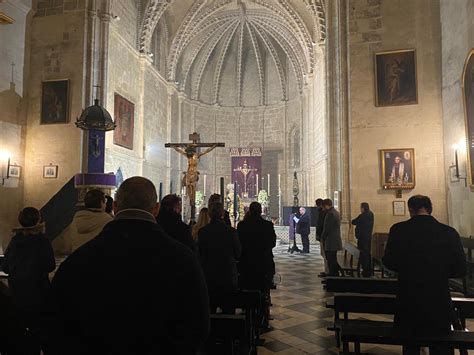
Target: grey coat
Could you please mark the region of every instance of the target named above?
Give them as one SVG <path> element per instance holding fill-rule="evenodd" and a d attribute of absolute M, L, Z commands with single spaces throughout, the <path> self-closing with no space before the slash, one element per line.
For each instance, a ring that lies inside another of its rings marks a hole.
<path fill-rule="evenodd" d="M 333 251 L 342 250 L 342 245 L 340 225 L 340 216 L 339 212 L 332 207 L 332 208 L 327 211 L 324 221 L 324 225 L 321 237 L 321 239 L 324 243 L 324 249 L 328 251 Z"/>

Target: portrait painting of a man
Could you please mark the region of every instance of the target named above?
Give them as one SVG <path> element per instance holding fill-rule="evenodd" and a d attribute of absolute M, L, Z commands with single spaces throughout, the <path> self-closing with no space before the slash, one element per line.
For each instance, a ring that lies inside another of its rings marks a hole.
<path fill-rule="evenodd" d="M 414 149 L 393 149 L 389 150 L 380 150 L 382 165 L 382 185 L 384 189 L 411 189 L 415 187 L 415 176 L 414 153 Z"/>
<path fill-rule="evenodd" d="M 387 106 L 417 104 L 417 92 L 416 63 L 415 50 L 403 50 L 399 51 L 395 51 L 375 53 L 375 84 L 376 106 Z"/>
<path fill-rule="evenodd" d="M 133 150 L 134 121 L 134 104 L 118 94 L 115 94 L 114 107 L 114 120 L 117 125 L 114 131 L 114 144 Z"/>
<path fill-rule="evenodd" d="M 69 80 L 57 80 L 55 81 L 46 81 L 42 82 L 41 116 L 40 121 L 41 124 L 50 124 L 67 123 L 69 110 L 68 104 L 69 90 Z"/>

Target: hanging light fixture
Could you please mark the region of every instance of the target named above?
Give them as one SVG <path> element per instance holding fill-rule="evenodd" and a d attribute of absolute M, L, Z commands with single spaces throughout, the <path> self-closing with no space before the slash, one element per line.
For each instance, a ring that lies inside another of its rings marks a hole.
<path fill-rule="evenodd" d="M 103 107 L 99 105 L 99 100 L 95 98 L 93 105 L 86 108 L 77 119 L 75 124 L 79 128 L 85 130 L 109 131 L 115 129 L 116 125 L 113 120 L 109 112 Z"/>

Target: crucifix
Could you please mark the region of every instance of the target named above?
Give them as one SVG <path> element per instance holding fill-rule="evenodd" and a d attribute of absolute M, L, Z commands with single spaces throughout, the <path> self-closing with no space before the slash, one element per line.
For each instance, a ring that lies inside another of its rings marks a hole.
<path fill-rule="evenodd" d="M 247 160 L 244 160 L 244 162 L 243 166 L 238 166 L 240 167 L 233 170 L 235 171 L 239 171 L 243 174 L 244 178 L 244 197 L 248 197 L 247 184 L 247 178 L 249 173 L 258 171 L 258 169 L 252 168 L 248 165 Z"/>
<path fill-rule="evenodd" d="M 217 147 L 225 147 L 225 143 L 201 143 L 199 134 L 195 132 L 189 135 L 189 139 L 192 143 L 166 143 L 165 148 L 172 148 L 187 158 L 188 162 L 188 167 L 181 184 L 186 187 L 186 192 L 189 197 L 191 209 L 191 221 L 195 221 L 195 196 L 197 183 L 199 179 L 198 163 L 200 158 L 204 155 L 210 152 Z M 199 148 L 208 148 L 201 152 Z"/>

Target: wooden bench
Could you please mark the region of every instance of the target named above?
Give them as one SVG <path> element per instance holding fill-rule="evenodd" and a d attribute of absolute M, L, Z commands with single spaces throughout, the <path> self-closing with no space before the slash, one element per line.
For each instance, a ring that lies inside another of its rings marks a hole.
<path fill-rule="evenodd" d="M 345 293 L 335 295 L 333 304 L 334 312 L 334 327 L 330 329 L 336 331 L 336 340 L 339 347 L 340 343 L 340 332 L 343 327 L 348 324 L 366 327 L 367 326 L 392 327 L 392 321 L 388 320 L 386 322 L 354 319 L 349 319 L 349 314 L 357 313 L 391 315 L 394 315 L 396 310 L 396 299 L 394 295 L 380 295 L 358 294 Z M 470 298 L 466 298 L 452 297 L 453 305 L 458 312 L 462 327 L 466 327 L 466 319 L 474 318 L 474 299 Z M 343 313 L 343 319 L 340 318 L 340 313 Z"/>
<path fill-rule="evenodd" d="M 259 337 L 259 332 L 258 315 L 261 310 L 261 292 L 252 290 L 243 290 L 235 292 L 218 294 L 212 297 L 212 303 L 222 309 L 242 309 L 243 314 L 235 314 L 230 315 L 224 314 L 215 314 L 211 315 L 211 332 L 206 347 L 213 347 L 217 339 L 223 339 L 225 344 L 230 347 L 233 352 L 234 340 L 238 339 L 241 349 L 246 353 L 251 353 L 255 351 Z"/>
<path fill-rule="evenodd" d="M 360 354 L 360 344 L 365 343 L 395 345 L 430 346 L 440 345 L 452 348 L 465 349 L 474 349 L 474 332 L 458 331 L 452 331 L 446 335 L 416 336 L 409 336 L 401 335 L 394 327 L 387 327 L 373 326 L 361 327 L 349 324 L 343 326 L 341 330 L 341 337 L 343 345 L 343 354 L 350 354 L 349 349 L 349 343 L 352 342 L 355 344 L 354 348 L 356 354 Z"/>
<path fill-rule="evenodd" d="M 345 242 L 343 247 L 344 249 L 344 253 L 343 266 L 342 268 L 345 274 L 349 273 L 352 277 L 356 271 L 357 277 L 360 277 L 360 252 L 358 248 L 353 244 L 349 242 Z M 358 261 L 354 268 L 354 257 Z"/>
<path fill-rule="evenodd" d="M 398 286 L 398 282 L 397 279 L 387 279 L 365 278 L 341 277 L 327 277 L 321 281 L 324 286 L 324 288 L 327 292 L 342 293 L 346 292 L 370 294 L 396 294 Z"/>

